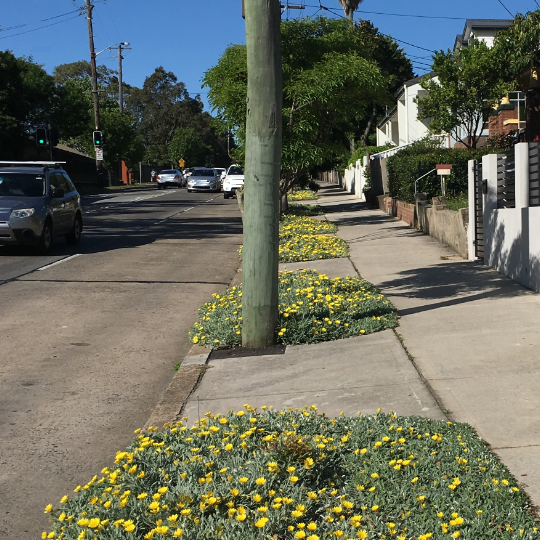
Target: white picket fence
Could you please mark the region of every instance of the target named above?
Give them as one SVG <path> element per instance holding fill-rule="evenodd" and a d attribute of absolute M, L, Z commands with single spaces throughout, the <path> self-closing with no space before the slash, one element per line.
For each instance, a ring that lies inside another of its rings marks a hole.
<path fill-rule="evenodd" d="M 358 160 L 354 165 L 352 163 L 345 171 L 343 183 L 343 188 L 350 193 L 358 196 L 360 200 L 365 201 L 364 188 L 366 182 L 365 171 L 368 165 L 366 156 L 362 160 Z"/>

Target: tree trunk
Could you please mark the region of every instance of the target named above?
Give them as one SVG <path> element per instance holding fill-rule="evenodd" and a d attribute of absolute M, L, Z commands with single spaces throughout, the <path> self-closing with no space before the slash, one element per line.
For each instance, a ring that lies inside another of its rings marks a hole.
<path fill-rule="evenodd" d="M 531 142 L 538 141 L 540 137 L 540 89 L 536 88 L 530 88 L 526 93 L 526 121 L 525 138 L 526 142 Z"/>
<path fill-rule="evenodd" d="M 281 20 L 280 3 L 276 0 L 250 0 L 245 3 L 247 60 L 249 77 L 248 82 L 244 197 L 243 298 L 242 346 L 247 347 L 270 347 L 275 341 L 278 318 L 279 205 L 279 194 L 282 124 L 282 80 L 280 24 Z"/>
<path fill-rule="evenodd" d="M 364 132 L 361 137 L 360 141 L 362 146 L 367 146 L 367 142 L 370 132 L 375 121 L 377 116 L 378 108 L 377 104 L 373 102 L 372 107 L 372 111 L 368 123 Z"/>

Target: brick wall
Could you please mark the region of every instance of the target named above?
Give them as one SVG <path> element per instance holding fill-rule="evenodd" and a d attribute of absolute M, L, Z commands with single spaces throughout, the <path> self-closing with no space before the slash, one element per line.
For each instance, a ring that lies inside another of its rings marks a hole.
<path fill-rule="evenodd" d="M 497 114 L 491 114 L 489 117 L 489 137 L 493 136 L 497 134 L 507 134 L 514 130 L 519 126 L 515 123 L 504 125 L 505 120 L 518 119 L 518 111 L 514 103 L 508 105 L 501 105 L 497 111 Z"/>
<path fill-rule="evenodd" d="M 382 196 L 378 198 L 379 202 L 379 209 L 390 215 L 398 218 L 412 227 L 415 227 L 416 212 L 416 208 L 414 204 L 407 203 L 388 196 Z"/>
<path fill-rule="evenodd" d="M 412 227 L 416 226 L 415 225 L 415 205 L 408 203 L 396 199 L 392 199 L 392 214 L 408 224 Z"/>

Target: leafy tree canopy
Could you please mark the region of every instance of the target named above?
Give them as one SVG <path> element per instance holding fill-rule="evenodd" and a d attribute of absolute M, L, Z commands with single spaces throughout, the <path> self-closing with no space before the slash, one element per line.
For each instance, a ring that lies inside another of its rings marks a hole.
<path fill-rule="evenodd" d="M 146 78 L 142 89 L 133 88 L 130 95 L 126 101 L 126 106 L 136 120 L 138 129 L 142 137 L 146 148 L 145 159 L 155 163 L 167 163 L 170 157 L 169 152 L 169 146 L 177 129 L 182 128 L 195 127 L 202 122 L 203 105 L 199 96 L 191 98 L 188 93 L 183 82 L 179 82 L 174 73 L 165 71 L 164 67 L 158 67 L 152 75 Z M 213 147 L 220 145 L 215 141 L 205 141 Z M 209 126 L 207 121 L 206 121 L 205 129 Z"/>
<path fill-rule="evenodd" d="M 348 134 L 354 130 L 355 117 L 363 113 L 367 104 L 375 100 L 381 103 L 391 103 L 391 98 L 386 81 L 378 65 L 374 62 L 362 41 L 364 37 L 355 26 L 351 26 L 348 21 L 319 17 L 282 23 L 283 107 L 282 192 L 286 190 L 309 170 L 324 164 L 332 165 L 342 161 L 348 145 Z M 209 100 L 220 121 L 222 130 L 232 129 L 240 145 L 235 156 L 241 156 L 245 131 L 247 86 L 247 60 L 245 46 L 232 45 L 225 52 L 216 66 L 206 72 L 203 82 L 209 89 Z"/>
<path fill-rule="evenodd" d="M 500 72 L 500 60 L 497 54 L 483 42 L 475 40 L 466 47 L 462 47 L 456 52 L 448 50 L 447 52 L 440 51 L 435 54 L 433 62 L 433 69 L 437 74 L 436 79 L 429 75 L 422 78 L 421 86 L 429 93 L 423 97 L 416 98 L 419 108 L 419 116 L 421 120 L 430 119 L 430 130 L 434 133 L 452 133 L 457 140 L 461 139 L 467 148 L 476 149 L 483 123 L 496 102 L 508 91 L 508 86 L 501 81 Z M 462 128 L 465 133 L 465 138 L 460 137 Z"/>

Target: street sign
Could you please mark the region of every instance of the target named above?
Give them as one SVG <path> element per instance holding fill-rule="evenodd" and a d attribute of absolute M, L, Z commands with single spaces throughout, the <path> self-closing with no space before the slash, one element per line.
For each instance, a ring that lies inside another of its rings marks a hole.
<path fill-rule="evenodd" d="M 101 148 L 95 148 L 96 154 L 96 160 L 99 161 L 103 161 L 103 149 Z"/>
<path fill-rule="evenodd" d="M 179 159 L 178 162 L 180 167 L 184 167 L 185 165 L 185 160 L 183 159 Z"/>

